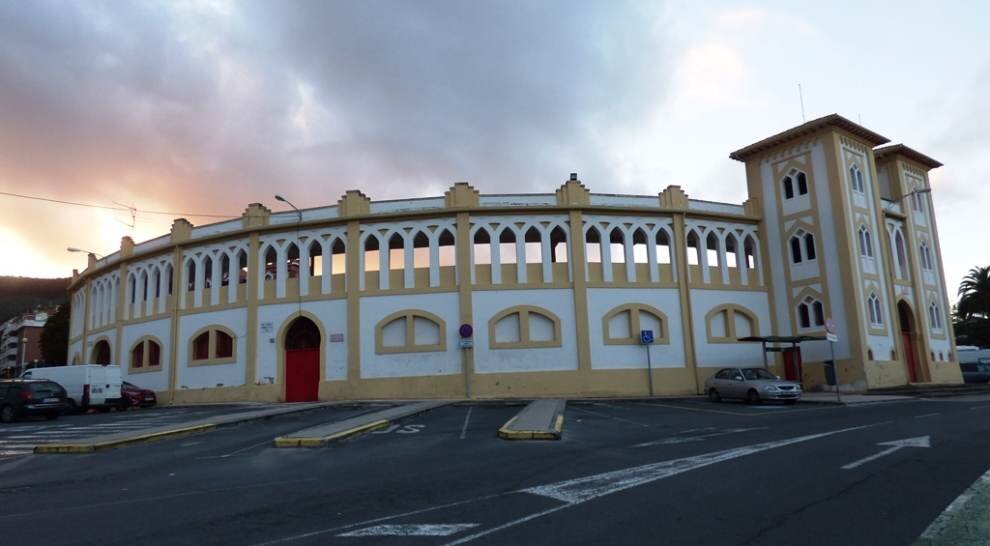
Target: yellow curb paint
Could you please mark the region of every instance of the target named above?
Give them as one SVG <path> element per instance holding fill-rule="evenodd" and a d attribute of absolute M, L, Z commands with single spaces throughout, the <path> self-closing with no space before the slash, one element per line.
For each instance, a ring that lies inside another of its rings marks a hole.
<path fill-rule="evenodd" d="M 278 448 L 307 447 L 322 447 L 332 442 L 363 433 L 387 427 L 392 421 L 383 419 L 366 424 L 353 427 L 329 436 L 321 437 L 279 437 L 274 439 L 273 445 Z"/>
<path fill-rule="evenodd" d="M 193 426 L 128 437 L 107 442 L 71 444 L 48 444 L 36 446 L 34 450 L 35 454 L 91 453 L 100 450 L 113 448 L 125 445 L 152 441 L 162 438 L 216 429 L 216 424 L 203 424 Z"/>
<path fill-rule="evenodd" d="M 517 418 L 515 416 L 507 422 L 499 429 L 497 434 L 500 438 L 508 440 L 560 440 L 562 431 L 564 418 L 563 413 L 556 417 L 554 426 L 552 431 L 513 430 L 511 430 L 511 426 Z"/>

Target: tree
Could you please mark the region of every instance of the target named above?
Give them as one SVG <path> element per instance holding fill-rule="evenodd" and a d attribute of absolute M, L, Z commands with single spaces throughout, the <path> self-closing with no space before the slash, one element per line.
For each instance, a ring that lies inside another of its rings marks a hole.
<path fill-rule="evenodd" d="M 972 268 L 964 278 L 959 287 L 958 294 L 960 298 L 958 306 L 958 313 L 963 320 L 975 317 L 986 319 L 990 319 L 990 266 Z"/>
<path fill-rule="evenodd" d="M 68 364 L 67 358 L 71 310 L 70 303 L 63 303 L 58 308 L 54 315 L 50 316 L 43 327 L 40 341 L 42 356 L 45 363 L 49 365 L 56 364 Z"/>

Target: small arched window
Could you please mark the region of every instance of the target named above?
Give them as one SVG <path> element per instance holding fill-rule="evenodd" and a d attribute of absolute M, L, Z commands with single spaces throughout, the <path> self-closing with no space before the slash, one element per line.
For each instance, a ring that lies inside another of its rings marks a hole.
<path fill-rule="evenodd" d="M 192 337 L 190 343 L 190 365 L 213 364 L 225 364 L 234 362 L 236 353 L 235 334 L 223 326 L 208 326 L 196 332 Z"/>
<path fill-rule="evenodd" d="M 491 349 L 544 348 L 561 347 L 561 323 L 559 318 L 548 310 L 530 305 L 521 305 L 506 309 L 493 316 L 488 325 L 489 335 L 489 345 Z"/>
<path fill-rule="evenodd" d="M 872 237 L 870 232 L 865 225 L 859 228 L 858 234 L 860 255 L 863 257 L 874 258 Z"/>
<path fill-rule="evenodd" d="M 445 322 L 438 316 L 423 310 L 410 310 L 397 311 L 385 317 L 376 325 L 375 334 L 376 354 L 414 353 L 419 352 L 441 352 L 446 350 L 446 341 Z"/>
<path fill-rule="evenodd" d="M 793 180 L 790 175 L 785 175 L 781 182 L 784 195 L 785 199 L 791 199 L 794 197 Z"/>
<path fill-rule="evenodd" d="M 867 301 L 867 309 L 870 325 L 874 327 L 881 327 L 883 324 L 883 315 L 880 300 L 875 293 L 871 293 Z"/>
<path fill-rule="evenodd" d="M 139 339 L 132 347 L 130 357 L 130 366 L 131 370 L 142 369 L 153 369 L 161 366 L 161 361 L 160 357 L 161 351 L 161 346 L 157 339 L 149 336 L 146 336 Z"/>
<path fill-rule="evenodd" d="M 906 254 L 903 236 L 899 229 L 894 232 L 896 233 L 894 237 L 896 258 L 898 265 L 902 274 L 906 271 Z"/>
<path fill-rule="evenodd" d="M 797 184 L 797 191 L 798 195 L 807 195 L 808 191 L 807 179 L 805 173 L 798 171 L 795 176 Z"/>
<path fill-rule="evenodd" d="M 859 193 L 864 193 L 865 189 L 863 179 L 863 175 L 858 166 L 852 165 L 849 169 L 850 184 L 853 190 Z"/>
<path fill-rule="evenodd" d="M 641 331 L 648 330 L 653 332 L 655 344 L 669 344 L 666 315 L 657 309 L 648 305 L 635 303 L 622 305 L 614 308 L 604 315 L 602 323 L 605 345 L 632 345 L 639 344 Z"/>
<path fill-rule="evenodd" d="M 798 315 L 798 322 L 799 328 L 806 329 L 814 327 L 820 327 L 824 325 L 825 321 L 823 304 L 818 300 L 808 295 L 797 307 Z"/>
<path fill-rule="evenodd" d="M 933 261 L 931 253 L 928 245 L 923 241 L 920 246 L 920 256 L 922 265 L 925 270 L 930 271 L 933 269 Z"/>
<path fill-rule="evenodd" d="M 797 264 L 802 262 L 815 260 L 817 255 L 814 235 L 800 228 L 789 240 L 792 263 Z"/>
<path fill-rule="evenodd" d="M 937 303 L 933 301 L 929 306 L 929 315 L 931 327 L 935 330 L 940 330 L 943 328 L 943 324 L 940 309 Z"/>
<path fill-rule="evenodd" d="M 737 343 L 739 338 L 758 335 L 759 331 L 758 319 L 753 312 L 741 306 L 732 304 L 726 304 L 714 308 L 705 315 L 708 343 Z"/>

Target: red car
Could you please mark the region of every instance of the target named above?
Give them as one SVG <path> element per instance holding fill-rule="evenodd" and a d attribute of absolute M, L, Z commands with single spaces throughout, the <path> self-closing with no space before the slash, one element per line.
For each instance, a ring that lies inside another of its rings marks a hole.
<path fill-rule="evenodd" d="M 151 390 L 141 388 L 131 383 L 122 381 L 121 391 L 123 404 L 122 410 L 131 407 L 150 407 L 155 405 L 157 401 L 155 392 Z"/>

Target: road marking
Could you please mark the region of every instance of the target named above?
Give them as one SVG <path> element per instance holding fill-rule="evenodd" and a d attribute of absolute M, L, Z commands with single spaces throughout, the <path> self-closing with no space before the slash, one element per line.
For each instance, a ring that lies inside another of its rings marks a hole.
<path fill-rule="evenodd" d="M 872 455 L 845 465 L 840 468 L 847 470 L 853 469 L 879 458 L 888 455 L 906 447 L 930 448 L 930 436 L 926 435 L 912 438 L 878 443 L 879 446 L 890 446 L 889 448 Z"/>
<path fill-rule="evenodd" d="M 552 498 L 570 504 L 576 504 L 586 502 L 596 498 L 714 464 L 773 449 L 855 430 L 863 429 L 874 425 L 863 425 L 838 430 L 761 443 L 752 445 L 628 468 L 525 489 L 523 491 L 532 494 Z"/>
<path fill-rule="evenodd" d="M 650 425 L 616 416 L 587 409 L 576 405 L 572 405 L 571 408 L 583 412 L 594 415 L 632 424 L 642 427 L 649 427 Z"/>
<path fill-rule="evenodd" d="M 990 470 L 979 478 L 965 491 L 949 504 L 941 514 L 935 518 L 920 536 L 914 545 L 960 545 L 984 543 L 990 523 L 986 517 L 986 509 L 990 503 Z"/>
<path fill-rule="evenodd" d="M 381 536 L 449 536 L 478 526 L 478 523 L 463 523 L 459 524 L 391 524 L 377 525 L 343 533 L 336 535 L 340 537 Z"/>
<path fill-rule="evenodd" d="M 940 413 L 936 412 L 937 413 L 933 413 L 918 415 L 913 418 L 918 419 L 932 417 L 940 415 Z"/>
<path fill-rule="evenodd" d="M 976 410 L 981 409 L 990 408 L 990 405 L 982 405 L 978 406 L 974 406 L 969 408 L 971 410 Z"/>
<path fill-rule="evenodd" d="M 465 439 L 466 433 L 471 415 L 474 406 L 469 406 L 465 418 L 460 435 L 459 439 Z"/>
<path fill-rule="evenodd" d="M 677 436 L 670 438 L 637 444 L 633 447 L 648 447 L 658 445 L 670 445 L 702 441 L 709 438 L 750 431 L 767 429 L 769 427 L 752 427 L 750 428 L 736 428 L 723 431 L 697 435 L 693 436 Z"/>
<path fill-rule="evenodd" d="M 208 456 L 196 457 L 199 459 L 219 459 L 228 458 L 248 450 L 256 448 L 265 445 L 270 445 L 272 440 L 266 439 L 264 441 L 250 445 L 222 455 L 214 456 Z M 193 442 L 188 445 L 195 445 L 203 442 Z M 182 445 L 186 447 L 186 444 Z"/>
<path fill-rule="evenodd" d="M 447 544 L 451 546 L 468 542 L 487 535 L 594 499 L 612 493 L 720 462 L 762 451 L 851 431 L 877 426 L 883 422 L 853 427 L 739 448 L 658 463 L 525 489 L 488 495 L 410 511 L 344 525 L 312 531 L 255 544 L 254 546 L 268 546 L 298 541 L 347 529 L 353 529 L 373 524 L 439 510 L 476 503 L 521 493 L 533 494 L 559 500 L 558 495 L 579 495 L 571 501 L 565 501 L 559 506 L 553 507 L 462 538 Z M 589 483 L 594 493 L 591 497 L 587 494 Z M 695 461 L 694 465 L 684 463 L 691 460 Z M 663 466 L 674 467 L 661 470 Z M 648 474 L 651 467 L 655 473 Z M 622 481 L 615 481 L 617 475 Z"/>

